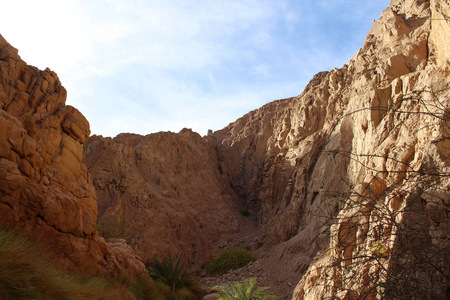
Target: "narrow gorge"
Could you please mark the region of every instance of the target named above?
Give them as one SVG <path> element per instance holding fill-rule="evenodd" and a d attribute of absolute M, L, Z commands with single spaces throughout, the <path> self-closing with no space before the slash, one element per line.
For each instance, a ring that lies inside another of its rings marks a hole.
<path fill-rule="evenodd" d="M 207 263 L 222 250 L 235 247 L 248 247 L 258 258 L 249 274 L 265 274 L 264 284 L 269 285 L 283 299 L 445 299 L 450 296 L 450 100 L 450 2 L 446 0 L 392 0 L 369 32 L 361 49 L 346 65 L 315 75 L 300 95 L 272 102 L 243 116 L 223 129 L 201 136 L 187 128 L 177 133 L 162 132 L 145 135 L 123 133 L 113 138 L 90 135 L 89 123 L 77 109 L 65 104 L 66 92 L 55 73 L 47 69 L 42 71 L 23 62 L 14 48 L 0 36 L 0 223 L 17 229 L 51 246 L 52 254 L 63 268 L 88 273 L 142 275 L 153 257 L 165 257 L 169 252 L 182 254 L 189 268 L 202 274 Z"/>

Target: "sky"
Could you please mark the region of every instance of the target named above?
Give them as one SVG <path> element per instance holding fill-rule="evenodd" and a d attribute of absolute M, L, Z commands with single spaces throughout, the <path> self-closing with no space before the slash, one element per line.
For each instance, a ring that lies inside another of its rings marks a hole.
<path fill-rule="evenodd" d="M 315 73 L 341 67 L 349 61 L 362 46 L 373 21 L 378 19 L 385 8 L 389 6 L 389 0 L 214 0 L 38 0 L 0 0 L 2 9 L 0 20 L 0 33 L 13 46 L 19 49 L 19 54 L 24 61 L 41 69 L 49 68 L 57 73 L 68 94 L 66 103 L 79 109 L 90 122 L 92 135 L 114 136 L 122 132 L 148 134 L 160 131 L 178 131 L 188 127 L 204 136 L 209 128 L 214 131 L 221 129 L 245 114 L 271 101 L 299 95 Z"/>

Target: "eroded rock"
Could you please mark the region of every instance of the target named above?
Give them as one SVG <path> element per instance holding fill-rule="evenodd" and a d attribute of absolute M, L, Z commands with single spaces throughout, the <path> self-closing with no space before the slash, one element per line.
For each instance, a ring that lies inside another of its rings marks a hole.
<path fill-rule="evenodd" d="M 218 161 L 212 140 L 186 129 L 178 133 L 162 132 L 144 136 L 132 134 L 121 134 L 114 139 L 94 136 L 89 139 L 85 147 L 86 160 L 96 188 L 99 211 L 99 222 L 108 230 L 116 231 L 116 235 L 127 239 L 131 246 L 146 262 L 150 262 L 152 257 L 165 257 L 169 252 L 182 253 L 185 260 L 193 267 L 199 267 L 207 263 L 211 257 L 217 250 L 219 245 L 225 243 L 230 235 L 237 231 L 243 219 L 227 185 L 219 171 Z"/>
<path fill-rule="evenodd" d="M 16 227 L 50 247 L 54 252 L 60 264 L 68 268 L 93 273 L 103 272 L 116 273 L 123 271 L 132 274 L 140 274 L 145 272 L 144 264 L 131 252 L 110 247 L 96 232 L 97 206 L 94 189 L 83 158 L 83 144 L 90 133 L 89 124 L 80 112 L 72 107 L 65 105 L 66 91 L 61 85 L 56 74 L 48 69 L 42 71 L 23 62 L 20 58 L 16 49 L 12 47 L 0 35 L 0 108 L 0 211 L 0 221 L 3 225 Z"/>

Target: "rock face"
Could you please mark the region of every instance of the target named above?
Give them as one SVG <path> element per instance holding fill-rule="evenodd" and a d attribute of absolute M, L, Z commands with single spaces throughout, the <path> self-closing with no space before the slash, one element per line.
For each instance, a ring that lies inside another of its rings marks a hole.
<path fill-rule="evenodd" d="M 325 205 L 327 199 L 320 194 L 338 191 L 341 195 L 340 208 L 330 229 L 330 240 L 325 251 L 318 255 L 295 290 L 293 299 L 319 299 L 326 298 L 353 299 L 397 299 L 402 297 L 444 299 L 449 297 L 448 282 L 450 247 L 448 240 L 450 232 L 449 160 L 450 150 L 448 140 L 450 131 L 449 98 L 449 62 L 448 39 L 450 35 L 450 25 L 447 17 L 450 7 L 448 1 L 414 1 L 401 0 L 392 2 L 369 33 L 364 46 L 350 62 L 346 73 L 352 80 L 349 85 L 343 85 L 342 95 L 347 95 L 348 102 L 342 112 L 343 117 L 318 160 L 312 177 L 335 174 L 344 170 L 343 179 L 349 187 L 350 194 L 344 197 L 341 190 L 325 185 L 315 199 L 317 205 Z M 338 157 L 340 152 L 346 159 L 345 164 L 333 162 L 330 156 Z M 311 192 L 318 188 L 317 184 L 311 184 Z M 330 172 L 329 167 L 333 165 L 336 171 Z M 340 146 L 333 142 L 341 139 Z M 343 136 L 348 140 L 342 144 Z M 310 195 L 311 203 L 314 196 Z"/>
<path fill-rule="evenodd" d="M 396 264 L 395 257 L 403 243 L 400 238 L 420 238 L 403 233 L 412 220 L 421 220 L 422 234 L 426 231 L 430 254 L 436 245 L 440 245 L 439 253 L 444 252 L 441 263 L 448 274 L 448 235 L 450 231 L 448 213 L 450 205 L 448 192 L 449 150 L 449 45 L 450 27 L 448 21 L 449 4 L 445 1 L 418 1 L 395 0 L 370 31 L 363 47 L 349 63 L 341 68 L 317 74 L 300 96 L 271 103 L 243 117 L 224 129 L 214 134 L 220 160 L 239 196 L 259 211 L 259 223 L 264 233 L 265 248 L 274 245 L 281 263 L 301 274 L 309 268 L 296 289 L 293 299 L 321 299 L 325 298 L 356 299 L 375 297 L 389 291 L 377 285 L 383 278 L 392 277 Z M 372 257 L 381 251 L 377 248 L 383 248 L 383 259 L 369 259 L 361 261 L 361 257 Z M 434 297 L 445 297 L 437 292 Z M 381 266 L 390 271 L 383 273 Z M 389 250 L 392 256 L 384 257 Z M 423 214 L 418 219 L 417 210 Z M 314 256 L 317 261 L 310 265 Z M 421 199 L 419 208 L 416 199 Z"/>
<path fill-rule="evenodd" d="M 450 212 L 450 114 L 450 47 L 450 3 L 445 0 L 393 0 L 372 28 L 359 52 L 342 68 L 317 74 L 299 96 L 270 103 L 244 116 L 223 129 L 203 138 L 187 129 L 177 133 L 159 133 L 146 136 L 122 134 L 113 139 L 94 136 L 86 140 L 89 134 L 88 123 L 76 109 L 64 105 L 65 92 L 54 73 L 27 66 L 19 58 L 15 49 L 0 38 L 0 99 L 1 103 L 0 160 L 0 222 L 21 227 L 28 232 L 36 232 L 38 238 L 51 240 L 63 263 L 69 266 L 83 262 L 84 268 L 113 272 L 125 267 L 136 272 L 143 269 L 126 242 L 147 262 L 153 256 L 165 256 L 169 251 L 182 253 L 193 268 L 203 266 L 217 249 L 226 242 L 245 220 L 238 211 L 245 209 L 258 216 L 259 252 L 284 272 L 295 272 L 300 280 L 292 299 L 391 299 L 424 296 L 439 299 L 448 298 Z M 96 233 L 95 224 L 97 216 L 96 196 L 98 200 L 99 225 L 102 232 L 112 238 L 109 246 Z M 90 181 L 88 170 L 92 174 L 95 191 Z M 87 167 L 83 162 L 83 143 Z"/>
<path fill-rule="evenodd" d="M 28 65 L 20 59 L 17 50 L 10 45 L 0 35 L 0 200 L 0 222 L 4 225 L 16 227 L 51 246 L 62 265 L 74 269 L 96 273 L 101 272 L 115 273 L 121 270 L 134 274 L 143 273 L 144 266 L 133 253 L 115 250 L 96 234 L 97 206 L 95 198 L 95 191 L 84 163 L 83 146 L 90 133 L 89 124 L 80 112 L 72 107 L 65 105 L 66 91 L 61 85 L 56 74 L 48 69 L 41 71 L 34 67 Z"/>
<path fill-rule="evenodd" d="M 124 235 L 140 255 L 162 255 L 170 249 L 183 250 L 194 265 L 202 265 L 209 256 L 208 247 L 215 245 L 220 236 L 236 229 L 240 221 L 233 203 L 238 203 L 258 215 L 260 253 L 270 256 L 284 272 L 296 272 L 300 280 L 292 299 L 320 299 L 329 298 L 356 299 L 395 298 L 392 286 L 400 293 L 401 278 L 408 278 L 402 271 L 414 257 L 422 257 L 427 253 L 436 253 L 436 261 L 427 261 L 428 265 L 413 272 L 416 276 L 427 275 L 428 282 L 439 282 L 433 292 L 427 290 L 425 281 L 412 288 L 437 298 L 444 297 L 445 278 L 427 267 L 440 265 L 443 274 L 448 274 L 449 200 L 450 129 L 449 102 L 450 51 L 448 42 L 450 34 L 448 1 L 394 0 L 369 32 L 364 45 L 350 61 L 340 69 L 318 73 L 299 96 L 270 103 L 244 116 L 223 129 L 203 138 L 185 129 L 178 134 L 160 133 L 143 137 L 129 134 L 120 135 L 114 139 L 94 137 L 86 145 L 86 157 L 97 191 L 101 219 L 131 224 Z M 418 253 L 412 244 L 421 245 Z"/>
<path fill-rule="evenodd" d="M 233 201 L 232 192 L 221 174 L 217 156 L 212 139 L 208 137 L 202 137 L 186 128 L 179 133 L 162 132 L 145 136 L 130 134 L 120 134 L 114 139 L 94 136 L 89 139 L 85 147 L 86 162 L 93 179 L 97 194 L 100 224 L 117 236 L 126 238 L 132 247 L 145 262 L 150 262 L 152 256 L 165 257 L 169 251 L 176 253 L 182 253 L 184 257 L 194 269 L 207 263 L 216 249 L 227 241 L 228 236 L 239 228 L 243 218 Z"/>
<path fill-rule="evenodd" d="M 396 265 L 394 256 L 401 242 L 396 238 L 411 220 L 418 220 L 411 207 L 427 214 L 420 218 L 430 246 L 448 243 L 450 198 L 448 194 L 449 150 L 449 49 L 450 26 L 448 17 L 449 5 L 448 1 L 420 1 L 398 0 L 391 3 L 370 31 L 362 48 L 348 64 L 339 69 L 320 73 L 314 77 L 300 96 L 271 103 L 244 116 L 224 129 L 214 133 L 219 159 L 232 186 L 242 200 L 259 212 L 259 224 L 263 234 L 264 248 L 273 248 L 280 265 L 301 275 L 308 270 L 297 287 L 293 299 L 358 299 L 374 297 L 386 292 L 378 284 L 383 277 L 394 276 L 383 273 L 381 265 L 390 271 Z M 375 248 L 385 247 L 384 254 L 391 248 L 393 256 L 377 260 L 357 260 L 362 257 L 372 257 Z M 440 249 L 445 252 L 441 262 L 448 275 L 448 259 L 449 249 L 447 244 Z M 416 207 L 415 199 L 421 199 L 420 208 Z M 386 213 L 396 217 L 383 218 Z M 441 174 L 430 179 L 427 175 Z"/>

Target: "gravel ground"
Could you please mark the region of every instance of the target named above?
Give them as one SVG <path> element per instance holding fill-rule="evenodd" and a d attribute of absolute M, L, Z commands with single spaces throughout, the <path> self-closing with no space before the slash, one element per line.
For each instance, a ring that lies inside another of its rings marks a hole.
<path fill-rule="evenodd" d="M 207 292 L 211 291 L 213 287 L 223 284 L 244 280 L 250 277 L 257 277 L 258 286 L 269 286 L 271 294 L 278 296 L 280 300 L 284 300 L 291 299 L 293 291 L 299 280 L 298 275 L 288 272 L 281 267 L 272 253 L 268 250 L 264 251 L 259 249 L 253 253 L 257 256 L 257 260 L 240 269 L 231 271 L 220 276 L 213 277 L 202 274 L 200 281 Z M 253 250 L 257 250 L 260 233 L 257 229 L 256 221 L 249 219 L 249 221 L 234 237 L 230 242 L 223 246 L 223 249 L 233 249 L 246 246 Z"/>

